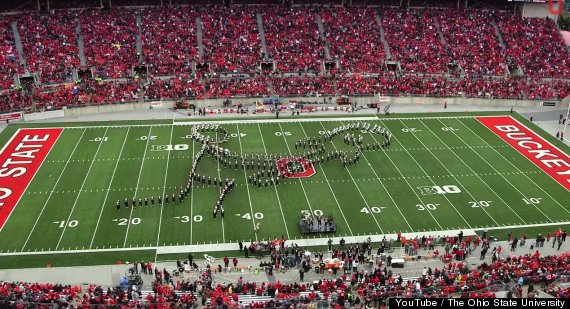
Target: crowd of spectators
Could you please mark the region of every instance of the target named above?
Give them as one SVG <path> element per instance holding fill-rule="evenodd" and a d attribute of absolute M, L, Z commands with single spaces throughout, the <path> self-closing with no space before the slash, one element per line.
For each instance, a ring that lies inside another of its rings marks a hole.
<path fill-rule="evenodd" d="M 507 48 L 505 57 L 508 64 L 521 66 L 526 76 L 537 78 L 547 77 L 548 78 L 570 78 L 570 56 L 561 36 L 554 21 L 549 18 L 544 19 L 536 18 L 524 18 L 520 16 L 504 12 L 495 12 L 497 23 Z"/>
<path fill-rule="evenodd" d="M 503 54 L 497 37 L 493 25 L 488 22 L 492 19 L 492 14 L 487 11 L 471 11 L 463 12 L 455 10 L 446 10 L 438 13 L 438 18 L 447 46 L 446 50 L 449 54 L 450 60 L 462 67 L 466 74 L 471 75 L 491 75 L 498 76 L 505 75 L 505 71 Z"/>
<path fill-rule="evenodd" d="M 187 76 L 181 76 L 177 78 L 163 79 L 154 79 L 146 86 L 145 93 L 145 98 L 152 100 L 172 99 L 189 98 L 204 99 L 204 86 L 198 79 L 194 79 Z"/>
<path fill-rule="evenodd" d="M 325 53 L 322 40 L 321 40 L 315 17 L 317 10 L 314 8 L 308 8 L 302 7 L 294 8 L 279 6 L 274 6 L 266 9 L 263 14 L 263 23 L 269 59 L 277 61 L 277 69 L 282 72 L 290 72 L 309 71 L 321 72 L 320 61 L 325 60 Z"/>
<path fill-rule="evenodd" d="M 202 60 L 211 64 L 211 69 L 216 72 L 225 73 L 245 73 L 257 71 L 261 60 L 263 59 L 263 51 L 258 30 L 257 29 L 256 11 L 253 7 L 239 6 L 234 6 L 230 8 L 222 6 L 210 6 L 200 12 L 203 29 L 203 37 L 204 55 Z"/>
<path fill-rule="evenodd" d="M 2 17 L 0 20 L 0 63 L 3 65 L 0 65 L 0 89 L 6 89 L 11 87 L 14 82 L 14 74 L 23 72 L 23 71 L 14 42 L 14 38 L 11 24 L 13 20 L 7 17 Z"/>
<path fill-rule="evenodd" d="M 439 38 L 435 22 L 429 10 L 403 10 L 387 9 L 382 11 L 382 25 L 389 45 L 393 60 L 400 61 L 403 72 L 436 73 L 446 73 L 451 59 L 449 57 L 446 48 Z"/>
<path fill-rule="evenodd" d="M 136 17 L 136 11 L 129 9 L 122 9 L 120 10 L 105 11 L 97 10 L 85 10 L 80 13 L 81 29 L 83 37 L 84 43 L 86 61 L 88 66 L 95 66 L 98 75 L 104 78 L 117 78 L 130 76 L 129 72 L 134 65 L 138 64 L 138 57 L 136 47 L 136 36 L 137 32 Z"/>
<path fill-rule="evenodd" d="M 5 112 L 25 110 L 32 106 L 32 100 L 30 96 L 25 94 L 22 90 L 7 90 L 0 93 L 0 112 Z"/>
<path fill-rule="evenodd" d="M 293 77 L 272 78 L 272 82 L 275 95 L 280 96 L 314 96 L 318 94 L 321 95 L 335 95 L 334 79 L 321 76 L 315 77 L 309 77 L 291 76 Z"/>
<path fill-rule="evenodd" d="M 197 32 L 195 20 L 198 15 L 192 7 L 181 7 L 175 10 L 168 8 L 148 8 L 141 11 L 142 23 L 141 29 L 143 60 L 143 64 L 148 65 L 149 72 L 155 75 L 170 75 L 187 74 L 192 71 L 192 62 L 197 60 Z"/>
<path fill-rule="evenodd" d="M 225 79 L 213 78 L 206 81 L 205 90 L 207 98 L 226 98 L 236 96 L 262 96 L 271 95 L 267 84 L 268 78 L 261 76 L 251 78 L 241 78 Z"/>
<path fill-rule="evenodd" d="M 75 19 L 77 14 L 65 11 L 61 11 L 56 14 L 41 14 L 37 13 L 21 15 L 18 21 L 18 27 L 22 42 L 23 47 L 23 51 L 29 71 L 33 73 L 38 72 L 41 83 L 55 83 L 68 82 L 72 81 L 73 73 L 73 69 L 78 67 L 79 63 L 79 57 L 78 46 L 76 40 Z"/>
<path fill-rule="evenodd" d="M 381 36 L 375 16 L 375 11 L 371 9 L 339 8 L 327 8 L 321 10 L 321 15 L 327 41 L 330 49 L 331 57 L 339 60 L 341 69 L 353 72 L 358 72 L 365 73 L 382 71 L 382 65 L 385 59 L 385 54 L 383 46 L 381 42 Z"/>

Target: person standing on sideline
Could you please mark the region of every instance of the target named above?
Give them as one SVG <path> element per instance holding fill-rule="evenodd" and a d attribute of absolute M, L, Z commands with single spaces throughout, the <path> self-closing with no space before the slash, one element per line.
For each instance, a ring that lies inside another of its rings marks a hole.
<path fill-rule="evenodd" d="M 300 281 L 301 283 L 304 279 L 304 272 L 303 268 L 300 268 L 299 273 L 300 277 Z"/>

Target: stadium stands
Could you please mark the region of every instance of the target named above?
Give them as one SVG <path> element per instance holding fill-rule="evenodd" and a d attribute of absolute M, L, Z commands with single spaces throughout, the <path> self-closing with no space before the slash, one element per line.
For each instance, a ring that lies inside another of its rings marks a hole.
<path fill-rule="evenodd" d="M 368 1 L 355 1 L 355 7 L 300 7 L 276 4 L 271 0 L 265 6 L 222 5 L 169 7 L 157 7 L 158 1 L 128 0 L 114 3 L 118 5 L 145 5 L 149 6 L 106 11 L 88 9 L 80 11 L 60 9 L 72 6 L 70 1 L 55 1 L 56 10 L 50 14 L 18 14 L 0 18 L 0 89 L 9 89 L 14 82 L 14 75 L 24 73 L 11 23 L 17 20 L 23 55 L 30 73 L 38 73 L 40 85 L 31 95 L 39 104 L 30 103 L 26 93 L 4 97 L 3 111 L 17 108 L 110 103 L 114 100 L 137 101 L 128 87 L 110 85 L 136 84 L 136 88 L 146 89 L 145 99 L 172 98 L 221 98 L 252 96 L 372 95 L 378 93 L 395 96 L 456 96 L 490 98 L 542 100 L 562 99 L 569 95 L 570 58 L 556 25 L 550 19 L 522 18 L 505 12 L 480 9 L 458 10 L 447 5 L 450 1 L 411 1 L 410 6 L 424 8 L 405 10 L 398 8 L 399 0 L 377 8 L 361 7 Z M 80 67 L 81 52 L 77 39 L 77 17 L 79 21 L 86 63 L 103 81 L 94 93 L 69 95 L 65 89 L 74 88 L 74 70 Z M 133 78 L 133 66 L 147 66 L 151 77 L 168 78 L 137 81 L 110 82 L 115 79 Z M 261 14 L 267 51 L 265 55 L 257 20 L 257 13 Z M 260 64 L 266 61 L 276 61 L 275 72 L 266 67 L 262 72 Z M 385 60 L 399 61 L 402 71 L 386 65 Z M 380 16 L 386 39 L 384 43 L 376 16 Z M 77 2 L 78 7 L 92 7 L 94 1 Z M 67 83 L 67 88 L 50 88 L 46 85 Z M 112 92 L 112 98 L 103 99 L 97 96 Z M 392 59 L 388 59 L 386 45 L 390 50 Z M 445 8 L 431 8 L 437 3 Z M 198 16 L 201 21 L 200 28 L 196 23 Z M 11 96 L 19 101 L 10 103 Z M 319 31 L 319 16 L 323 26 Z"/>

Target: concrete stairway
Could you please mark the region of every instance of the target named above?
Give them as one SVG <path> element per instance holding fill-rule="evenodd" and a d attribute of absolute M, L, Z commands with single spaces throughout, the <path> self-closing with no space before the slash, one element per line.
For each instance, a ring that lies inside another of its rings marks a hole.
<path fill-rule="evenodd" d="M 323 42 L 323 46 L 324 46 L 326 60 L 330 61 L 332 58 L 330 52 L 329 46 L 327 41 L 326 38 L 324 27 L 320 14 L 316 14 L 315 16 L 317 23 L 317 24 L 319 31 L 320 36 Z"/>
<path fill-rule="evenodd" d="M 382 44 L 386 53 L 386 60 L 393 60 L 389 45 L 387 41 L 385 36 L 385 32 L 382 25 L 382 20 L 379 12 L 375 16 L 380 31 Z"/>
<path fill-rule="evenodd" d="M 201 60 L 204 54 L 203 37 L 203 35 L 202 26 L 200 17 L 196 17 L 195 22 L 196 22 L 197 34 L 198 54 L 198 55 Z"/>
<path fill-rule="evenodd" d="M 432 17 L 435 23 L 437 33 L 441 43 L 445 46 L 447 45 L 445 38 L 443 35 L 439 21 L 438 17 L 436 16 L 434 12 L 432 12 Z"/>
<path fill-rule="evenodd" d="M 269 61 L 269 57 L 268 50 L 266 43 L 264 30 L 263 25 L 263 21 L 262 14 L 260 13 L 256 13 L 257 24 L 257 28 L 259 33 L 262 46 L 264 54 L 264 60 L 265 62 Z"/>
<path fill-rule="evenodd" d="M 142 19 L 140 15 L 136 15 L 137 34 L 136 41 L 136 48 L 138 56 L 138 63 L 142 65 L 143 60 L 142 47 Z"/>
<path fill-rule="evenodd" d="M 506 49 L 506 45 L 503 39 L 502 35 L 494 17 L 491 19 L 491 23 L 495 29 L 495 33 L 502 49 L 504 52 Z"/>
<path fill-rule="evenodd" d="M 76 29 L 75 27 L 77 37 L 79 57 L 81 66 L 86 66 L 86 62 L 84 50 L 84 42 L 81 29 L 81 23 L 79 18 L 77 18 L 76 21 Z"/>
<path fill-rule="evenodd" d="M 11 24 L 13 33 L 15 40 L 15 44 L 18 52 L 18 56 L 20 61 L 20 63 L 24 68 L 27 74 L 29 72 L 23 52 L 23 48 L 20 34 L 19 33 L 16 20 Z"/>

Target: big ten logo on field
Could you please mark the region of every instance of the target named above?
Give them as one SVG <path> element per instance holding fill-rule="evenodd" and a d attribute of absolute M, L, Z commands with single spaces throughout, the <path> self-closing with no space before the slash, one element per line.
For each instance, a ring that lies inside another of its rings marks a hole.
<path fill-rule="evenodd" d="M 552 15 L 559 15 L 563 12 L 564 4 L 565 0 L 548 0 L 548 6 L 547 4 L 548 9 L 548 13 Z"/>
<path fill-rule="evenodd" d="M 454 185 L 445 185 L 443 186 L 418 186 L 417 188 L 423 196 L 424 195 L 445 194 L 452 194 L 461 193 L 461 192 L 460 188 Z"/>

